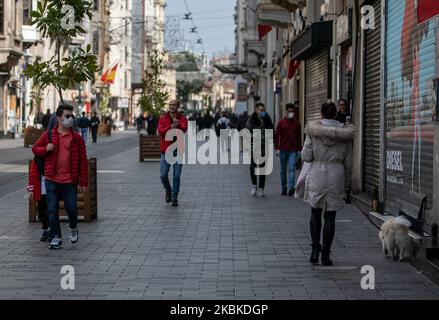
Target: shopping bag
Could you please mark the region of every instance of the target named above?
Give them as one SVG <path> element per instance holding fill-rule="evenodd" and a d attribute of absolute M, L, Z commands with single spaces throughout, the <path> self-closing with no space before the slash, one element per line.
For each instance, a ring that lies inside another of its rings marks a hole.
<path fill-rule="evenodd" d="M 311 164 L 310 162 L 304 162 L 298 179 L 297 180 L 295 190 L 295 198 L 302 198 L 304 197 L 305 185 L 306 178 L 310 168 Z"/>

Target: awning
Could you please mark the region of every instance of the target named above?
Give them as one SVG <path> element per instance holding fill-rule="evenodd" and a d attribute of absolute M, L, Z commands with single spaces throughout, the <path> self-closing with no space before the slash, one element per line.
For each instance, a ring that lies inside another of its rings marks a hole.
<path fill-rule="evenodd" d="M 248 69 L 247 66 L 243 65 L 234 64 L 231 64 L 227 65 L 215 65 L 213 66 L 221 72 L 221 73 L 228 74 L 243 74 L 248 73 Z"/>
<path fill-rule="evenodd" d="M 297 8 L 306 6 L 306 0 L 271 0 L 272 3 L 279 6 L 284 8 L 291 12 L 295 11 Z"/>
<path fill-rule="evenodd" d="M 256 9 L 257 16 L 260 24 L 263 24 L 280 27 L 287 27 L 293 22 L 291 12 L 295 11 L 297 8 L 302 7 L 307 3 L 303 0 L 261 0 L 258 5 Z"/>
<path fill-rule="evenodd" d="M 332 43 L 332 21 L 326 21 L 314 23 L 306 28 L 303 32 L 296 37 L 291 44 L 291 58 L 297 60 L 306 60 L 319 51 L 330 47 Z"/>

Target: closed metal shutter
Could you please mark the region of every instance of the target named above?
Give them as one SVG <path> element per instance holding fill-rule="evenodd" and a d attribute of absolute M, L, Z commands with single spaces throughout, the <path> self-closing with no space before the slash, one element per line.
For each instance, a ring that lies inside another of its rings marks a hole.
<path fill-rule="evenodd" d="M 380 108 L 381 64 L 380 58 L 381 56 L 381 8 L 380 1 L 378 0 L 372 3 L 375 10 L 375 29 L 366 31 L 365 38 L 365 70 L 364 123 L 364 191 L 373 194 L 375 188 L 379 187 L 380 175 Z"/>
<path fill-rule="evenodd" d="M 426 221 L 428 225 L 436 219 L 434 210 L 429 211 L 433 206 L 433 190 L 434 172 L 433 168 L 434 158 L 434 124 L 433 120 L 435 112 L 434 86 L 433 82 L 436 77 L 437 64 L 437 24 L 435 19 L 419 24 L 417 22 L 415 2 L 406 0 L 387 0 L 386 47 L 386 131 L 386 211 L 397 215 L 401 209 L 411 215 L 417 215 L 423 197 L 428 196 Z M 426 225 L 425 230 L 430 229 Z"/>
<path fill-rule="evenodd" d="M 307 124 L 313 120 L 321 119 L 321 105 L 328 100 L 328 85 L 329 55 L 327 50 L 324 50 L 306 61 L 306 84 L 305 107 L 305 124 Z"/>

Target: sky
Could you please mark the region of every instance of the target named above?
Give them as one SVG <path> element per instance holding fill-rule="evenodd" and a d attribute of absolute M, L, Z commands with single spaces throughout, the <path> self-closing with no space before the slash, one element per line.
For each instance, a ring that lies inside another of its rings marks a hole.
<path fill-rule="evenodd" d="M 203 42 L 203 46 L 195 44 L 193 48 L 195 52 L 203 53 L 203 48 L 210 58 L 215 53 L 220 53 L 225 51 L 234 52 L 235 41 L 234 36 L 235 25 L 234 24 L 234 8 L 237 0 L 186 0 L 188 7 L 192 13 L 193 21 L 198 30 L 199 35 Z M 170 19 L 179 18 L 181 36 L 174 32 L 173 33 L 172 43 L 177 43 L 182 37 L 192 43 L 197 42 L 198 35 L 191 33 L 192 21 L 182 19 L 187 12 L 185 0 L 167 0 L 166 15 L 169 21 Z"/>

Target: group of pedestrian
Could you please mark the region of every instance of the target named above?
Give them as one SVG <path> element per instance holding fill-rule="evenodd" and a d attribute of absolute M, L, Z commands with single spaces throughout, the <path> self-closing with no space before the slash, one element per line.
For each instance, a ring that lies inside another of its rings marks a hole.
<path fill-rule="evenodd" d="M 155 135 L 157 131 L 157 119 L 150 113 L 146 112 L 138 115 L 135 121 L 136 123 L 137 133 L 138 131 L 139 135 L 142 130 L 146 130 L 147 134 L 150 135 Z"/>
<path fill-rule="evenodd" d="M 89 119 L 89 118 L 86 113 L 87 112 L 82 112 L 82 117 L 78 118 L 76 126 L 80 129 L 81 136 L 84 138 L 85 144 L 87 144 L 89 132 L 89 130 L 92 136 L 92 140 L 93 144 L 97 144 L 97 137 L 98 129 L 100 122 L 96 112 L 93 112 L 93 116 Z"/>

